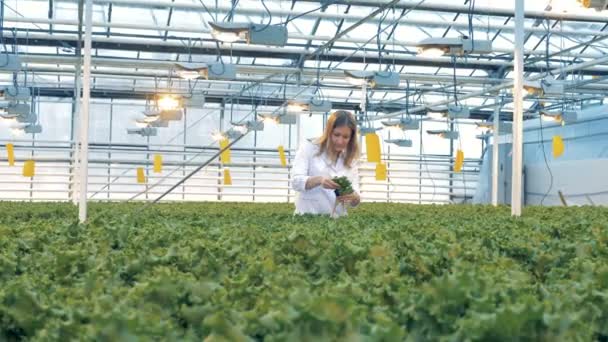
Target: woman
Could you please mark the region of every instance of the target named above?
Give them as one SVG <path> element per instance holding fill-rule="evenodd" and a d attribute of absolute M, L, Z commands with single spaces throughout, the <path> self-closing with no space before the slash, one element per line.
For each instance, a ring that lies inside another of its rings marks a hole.
<path fill-rule="evenodd" d="M 293 177 L 292 185 L 294 190 L 299 192 L 295 202 L 297 214 L 329 214 L 333 216 L 341 216 L 346 214 L 346 205 L 357 206 L 360 201 L 359 190 L 358 167 L 359 149 L 357 135 L 357 127 L 356 122 L 352 114 L 346 111 L 335 111 L 329 118 L 323 135 L 319 138 L 312 141 L 305 140 L 296 154 L 293 166 Z M 351 181 L 353 190 L 352 194 L 336 197 L 334 190 L 339 187 L 331 178 L 345 176 Z"/>

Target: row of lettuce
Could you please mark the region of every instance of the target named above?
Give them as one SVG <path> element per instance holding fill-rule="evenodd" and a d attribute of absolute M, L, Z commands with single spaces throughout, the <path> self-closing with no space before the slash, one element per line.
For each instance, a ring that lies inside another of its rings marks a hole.
<path fill-rule="evenodd" d="M 137 204 L 94 204 L 91 209 L 91 219 L 88 225 L 78 225 L 76 209 L 68 204 L 34 204 L 0 203 L 0 332 L 0 340 L 98 340 L 317 341 L 453 341 L 476 340 L 509 341 L 591 341 L 608 339 L 608 210 L 600 208 L 528 208 L 521 219 L 511 219 L 508 209 L 479 206 L 422 206 L 387 204 L 363 204 L 347 217 L 335 220 L 324 217 L 294 217 L 291 205 L 214 203 L 160 205 L 143 209 Z"/>

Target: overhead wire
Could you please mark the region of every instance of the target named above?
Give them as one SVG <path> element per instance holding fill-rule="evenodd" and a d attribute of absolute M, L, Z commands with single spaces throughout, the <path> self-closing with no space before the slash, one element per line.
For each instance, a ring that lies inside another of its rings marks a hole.
<path fill-rule="evenodd" d="M 540 107 L 538 116 L 539 122 L 539 130 L 541 138 L 540 142 L 544 161 L 545 165 L 550 177 L 550 181 L 549 186 L 547 190 L 541 199 L 540 204 L 542 206 L 546 198 L 553 189 L 554 179 L 553 173 L 548 160 L 545 146 L 543 120 L 540 111 L 544 108 Z M 548 22 L 546 26 L 548 32 L 547 32 L 545 40 L 545 57 L 546 57 L 545 61 L 548 73 L 552 74 L 550 69 L 549 58 L 550 40 L 551 34 L 549 31 L 549 27 Z M 543 20 L 543 28 L 545 26 Z"/>
<path fill-rule="evenodd" d="M 377 32 L 375 36 L 376 38 L 377 47 L 378 53 L 378 70 L 381 71 L 382 69 L 382 63 L 383 55 L 382 57 L 381 36 L 381 32 L 382 24 L 390 12 L 390 11 L 385 10 L 380 19 L 379 20 L 377 27 Z"/>
<path fill-rule="evenodd" d="M 287 19 L 279 24 L 280 25 L 286 25 L 290 22 L 303 16 L 313 13 L 329 6 L 337 2 L 337 0 L 333 0 L 331 1 L 326 1 L 326 4 L 324 4 L 320 6 L 315 8 L 296 15 Z"/>
<path fill-rule="evenodd" d="M 225 16 L 223 20 L 225 22 L 231 22 L 233 21 L 234 13 L 239 2 L 239 0 L 232 0 L 231 8 Z"/>
<path fill-rule="evenodd" d="M 348 56 L 346 56 L 341 60 L 336 63 L 332 68 L 332 70 L 336 69 L 340 65 L 352 57 L 356 53 L 358 52 L 366 46 L 373 40 L 376 39 L 376 35 L 372 36 L 372 37 L 352 51 Z M 417 3 L 411 7 L 407 10 L 402 12 L 396 20 L 395 18 L 391 25 L 387 25 L 380 31 L 381 33 L 385 31 L 390 27 L 397 24 L 401 19 L 421 5 L 427 0 L 421 0 Z M 322 50 L 333 43 L 338 38 L 335 37 L 321 46 L 316 50 Z M 363 57 L 365 58 L 365 54 Z"/>
<path fill-rule="evenodd" d="M 474 14 L 475 4 L 475 0 L 468 0 L 468 4 L 469 4 L 467 16 L 468 18 L 468 28 L 469 38 L 471 42 L 472 46 L 472 50 L 476 50 L 475 49 L 474 26 L 473 25 Z"/>
<path fill-rule="evenodd" d="M 265 30 L 271 25 L 272 21 L 272 14 L 270 10 L 267 5 L 266 6 L 265 0 L 260 0 L 262 4 L 262 5 L 265 9 L 268 16 L 268 22 L 262 27 L 258 29 L 257 30 L 254 26 L 253 30 L 256 32 L 260 32 Z"/>

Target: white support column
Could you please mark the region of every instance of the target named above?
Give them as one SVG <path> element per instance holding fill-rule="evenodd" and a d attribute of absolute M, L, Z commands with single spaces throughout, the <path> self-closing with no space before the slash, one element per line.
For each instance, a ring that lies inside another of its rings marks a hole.
<path fill-rule="evenodd" d="M 524 34 L 524 0 L 515 0 L 515 38 L 514 61 L 514 81 L 513 96 L 514 102 L 512 144 L 513 150 L 512 159 L 512 176 L 511 215 L 517 217 L 521 216 L 522 210 L 522 201 L 523 155 L 523 73 L 524 69 L 523 60 Z"/>
<path fill-rule="evenodd" d="M 366 106 L 367 98 L 367 81 L 362 84 L 361 92 L 361 96 L 360 103 L 361 111 L 363 118 L 365 118 L 367 113 L 366 109 L 367 105 Z M 359 134 L 359 146 L 363 146 L 363 135 Z"/>
<path fill-rule="evenodd" d="M 367 91 L 367 82 L 365 82 L 362 84 L 361 95 L 361 99 L 360 104 L 363 115 L 366 115 L 366 107 L 367 95 L 366 97 Z"/>
<path fill-rule="evenodd" d="M 79 146 L 80 138 L 80 121 L 81 112 L 80 114 L 81 106 L 81 62 L 76 63 L 74 95 L 74 111 L 72 127 L 74 131 L 73 138 L 74 144 L 73 161 L 72 192 L 72 196 L 71 200 L 74 205 L 78 205 L 79 198 L 77 194 L 79 193 L 80 171 L 80 150 Z M 80 56 L 78 56 L 79 60 Z"/>
<path fill-rule="evenodd" d="M 88 136 L 90 97 L 91 61 L 92 33 L 92 20 L 93 4 L 92 0 L 86 0 L 85 5 L 85 26 L 84 49 L 84 66 L 82 103 L 80 120 L 80 130 L 79 134 L 80 142 L 80 167 L 79 174 L 80 178 L 79 191 L 79 221 L 82 223 L 86 221 L 87 217 L 88 160 Z"/>
<path fill-rule="evenodd" d="M 499 158 L 499 146 L 498 142 L 499 132 L 500 127 L 499 126 L 501 107 L 500 101 L 500 97 L 501 96 L 497 95 L 495 101 L 496 105 L 493 118 L 494 118 L 493 127 L 493 138 L 492 161 L 492 188 L 491 192 L 492 198 L 491 202 L 493 206 L 498 206 L 498 194 Z"/>
<path fill-rule="evenodd" d="M 296 150 L 300 148 L 300 144 L 302 139 L 302 130 L 301 125 L 302 127 L 301 119 L 301 115 L 297 115 L 296 118 Z"/>

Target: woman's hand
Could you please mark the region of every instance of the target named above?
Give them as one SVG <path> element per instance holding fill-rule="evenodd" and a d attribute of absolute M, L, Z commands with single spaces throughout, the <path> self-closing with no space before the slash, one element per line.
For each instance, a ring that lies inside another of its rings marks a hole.
<path fill-rule="evenodd" d="M 334 190 L 339 188 L 339 185 L 333 181 L 329 178 L 327 178 L 321 177 L 320 184 L 321 187 L 325 189 L 329 189 Z"/>
<path fill-rule="evenodd" d="M 337 197 L 337 201 L 341 203 L 348 204 L 355 206 L 359 204 L 360 202 L 360 196 L 355 192 L 352 193 L 347 195 L 344 195 Z"/>
<path fill-rule="evenodd" d="M 320 186 L 325 189 L 327 189 L 334 190 L 339 188 L 339 185 L 334 182 L 329 178 L 326 178 L 322 176 L 316 176 L 314 177 L 310 177 L 306 183 L 305 188 L 307 190 Z"/>

